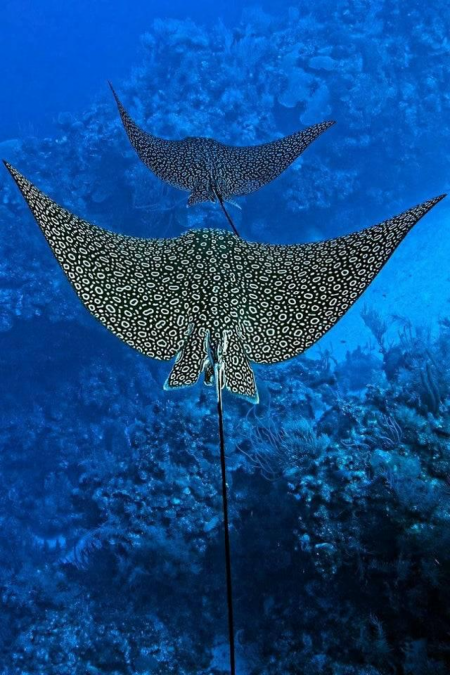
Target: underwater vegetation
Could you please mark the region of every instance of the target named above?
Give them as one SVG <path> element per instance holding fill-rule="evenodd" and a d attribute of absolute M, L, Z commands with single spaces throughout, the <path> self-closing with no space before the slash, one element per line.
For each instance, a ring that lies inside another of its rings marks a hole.
<path fill-rule="evenodd" d="M 1 399 L 0 536 L 0 675 L 54 675 L 221 674 L 227 667 L 224 589 L 216 428 L 211 392 L 202 388 L 170 398 L 160 392 L 161 371 L 98 330 L 76 303 L 61 274 L 57 276 L 44 242 L 23 225 L 26 212 L 5 174 L 0 175 L 1 199 L 0 369 L 6 383 Z M 450 372 L 450 321 L 444 319 L 432 334 L 397 319 L 397 338 L 388 337 L 387 318 L 370 308 L 359 309 L 373 337 L 371 345 L 350 349 L 344 362 L 327 353 L 257 372 L 261 403 L 256 409 L 229 397 L 225 411 L 230 489 L 239 673 L 329 675 L 446 674 L 450 668 L 449 627 Z M 430 69 L 429 55 L 445 52 L 445 13 L 425 7 L 405 13 L 395 1 L 384 18 L 379 4 L 361 3 L 331 13 L 324 3 L 309 17 L 294 10 L 281 19 L 253 10 L 234 32 L 219 25 L 212 32 L 190 22 L 158 21 L 143 39 L 143 61 L 123 87 L 136 121 L 165 138 L 202 133 L 233 144 L 265 142 L 292 130 L 330 115 L 346 122 L 346 131 L 334 144 L 324 137 L 320 153 L 309 150 L 298 172 L 294 168 L 243 205 L 242 219 L 254 237 L 274 239 L 270 220 L 286 222 L 286 239 L 299 241 L 312 232 L 299 232 L 298 213 L 324 237 L 342 233 L 324 229 L 326 209 L 362 194 L 361 214 L 394 199 L 384 191 L 387 172 L 402 210 L 407 195 L 429 189 L 427 171 L 437 147 L 436 120 L 448 112 L 445 69 Z M 2 152 L 61 202 L 103 226 L 123 231 L 142 236 L 178 235 L 183 227 L 218 225 L 215 207 L 186 210 L 184 197 L 154 181 L 130 151 L 106 91 L 104 99 L 78 119 L 61 114 L 56 138 L 13 141 Z M 429 156 L 417 158 L 403 136 L 429 139 Z M 355 229 L 354 203 L 339 225 L 343 232 Z M 378 168 L 376 148 L 383 146 L 393 161 Z M 389 39 L 401 23 L 409 44 Z M 449 126 L 442 123 L 438 145 L 448 142 Z M 400 134 L 392 139 L 393 105 Z M 416 59 L 415 77 L 401 66 Z"/>

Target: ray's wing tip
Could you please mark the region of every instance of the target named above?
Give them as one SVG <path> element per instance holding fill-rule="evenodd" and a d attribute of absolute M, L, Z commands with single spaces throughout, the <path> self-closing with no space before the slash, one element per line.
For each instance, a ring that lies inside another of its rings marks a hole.
<path fill-rule="evenodd" d="M 436 197 L 432 200 L 431 201 L 435 204 L 443 200 L 443 199 L 447 197 L 447 193 L 442 193 L 442 194 Z"/>
<path fill-rule="evenodd" d="M 312 140 L 314 140 L 321 135 L 330 128 L 336 124 L 336 120 L 329 120 L 314 124 L 308 127 L 301 133 L 305 133 L 312 136 Z"/>
<path fill-rule="evenodd" d="M 116 104 L 119 109 L 122 109 L 123 107 L 121 102 L 110 80 L 107 80 L 107 82 L 109 86 L 115 100 Z"/>
<path fill-rule="evenodd" d="M 442 194 L 422 202 L 398 215 L 392 219 L 392 222 L 408 222 L 410 228 L 415 225 L 426 215 L 441 201 L 448 195 L 444 193 Z"/>
<path fill-rule="evenodd" d="M 336 120 L 327 120 L 312 126 L 314 127 L 313 128 L 317 129 L 318 132 L 323 132 L 327 130 L 336 124 Z"/>
<path fill-rule="evenodd" d="M 6 168 L 17 185 L 23 194 L 28 190 L 35 187 L 28 179 L 13 166 L 8 162 L 6 160 L 2 160 Z"/>
<path fill-rule="evenodd" d="M 430 210 L 447 196 L 447 193 L 442 193 L 444 194 L 439 195 L 424 202 L 416 207 L 414 208 L 419 209 L 421 208 L 424 209 L 426 213 Z"/>
<path fill-rule="evenodd" d="M 8 171 L 17 184 L 20 181 L 25 182 L 26 180 L 24 176 L 14 167 L 8 162 L 7 161 L 3 159 L 2 161 Z"/>

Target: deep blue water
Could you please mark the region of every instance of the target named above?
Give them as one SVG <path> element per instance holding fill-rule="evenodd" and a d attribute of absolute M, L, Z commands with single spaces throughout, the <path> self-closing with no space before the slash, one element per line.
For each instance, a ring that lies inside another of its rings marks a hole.
<path fill-rule="evenodd" d="M 278 178 L 228 207 L 244 239 L 268 243 L 302 243 L 340 236 L 378 223 L 449 189 L 448 158 L 450 154 L 449 43 L 450 16 L 446 2 L 386 2 L 217 3 L 73 2 L 6 0 L 0 9 L 0 153 L 37 186 L 76 215 L 115 232 L 142 237 L 175 237 L 192 228 L 228 226 L 217 205 L 204 203 L 186 210 L 187 194 L 163 184 L 145 168 L 129 144 L 106 81 L 111 79 L 131 115 L 145 130 L 170 140 L 203 135 L 234 145 L 252 145 L 270 141 L 328 119 L 337 121 Z M 217 674 L 229 672 L 218 436 L 214 391 L 201 385 L 171 392 L 162 389 L 172 364 L 151 360 L 123 345 L 82 308 L 7 172 L 0 172 L 0 599 L 0 675 L 60 675 Z M 445 199 L 414 228 L 363 296 L 331 331 L 306 353 L 282 365 L 254 366 L 261 402 L 256 406 L 225 392 L 224 399 L 238 675 L 444 675 L 450 671 L 449 613 L 450 549 L 450 344 L 449 207 Z"/>
<path fill-rule="evenodd" d="M 68 2 L 63 4 L 57 0 L 47 0 L 43 3 L 37 3 L 32 0 L 4 0 L 0 9 L 1 36 L 0 49 L 0 74 L 2 85 L 0 103 L 2 110 L 1 139 L 32 134 L 55 135 L 54 122 L 62 111 L 80 113 L 96 99 L 106 80 L 127 77 L 140 52 L 140 38 L 148 29 L 155 18 L 162 17 L 182 19 L 187 16 L 210 25 L 220 20 L 232 26 L 237 20 L 241 10 L 239 3 L 233 1 L 212 3 L 198 2 L 186 11 L 186 3 L 179 0 L 157 3 L 136 0 L 131 11 L 128 1 L 120 0 L 110 3 L 105 0 Z"/>

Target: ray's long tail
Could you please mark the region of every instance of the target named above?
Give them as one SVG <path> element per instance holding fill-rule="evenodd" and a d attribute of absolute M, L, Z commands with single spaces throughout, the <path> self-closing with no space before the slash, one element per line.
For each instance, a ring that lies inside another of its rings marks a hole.
<path fill-rule="evenodd" d="M 231 227 L 234 233 L 237 237 L 240 237 L 239 233 L 236 228 L 233 221 L 226 208 L 224 204 L 223 198 L 220 195 L 215 189 L 214 192 L 219 202 L 221 208 Z"/>
<path fill-rule="evenodd" d="M 221 465 L 222 492 L 224 523 L 224 532 L 227 596 L 230 658 L 230 671 L 231 675 L 236 675 L 235 654 L 234 625 L 233 598 L 232 587 L 231 564 L 231 557 L 228 512 L 228 503 L 226 474 L 225 443 L 223 419 L 222 389 L 223 387 L 223 371 L 218 367 L 216 367 L 217 404 L 219 425 L 220 453 Z"/>

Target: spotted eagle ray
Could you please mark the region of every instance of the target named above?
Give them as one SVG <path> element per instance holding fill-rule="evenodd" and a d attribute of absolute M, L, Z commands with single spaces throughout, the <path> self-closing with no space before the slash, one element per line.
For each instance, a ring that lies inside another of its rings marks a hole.
<path fill-rule="evenodd" d="M 270 245 L 246 242 L 223 230 L 196 230 L 172 239 L 144 239 L 117 234 L 89 224 L 59 206 L 5 162 L 24 197 L 56 258 L 86 308 L 119 338 L 145 355 L 158 359 L 175 361 L 165 387 L 174 388 L 196 384 L 203 371 L 207 384 L 215 381 L 219 428 L 231 675 L 236 674 L 232 584 L 222 400 L 222 388 L 257 402 L 257 390 L 250 362 L 270 364 L 280 362 L 302 353 L 320 339 L 349 309 L 369 285 L 416 222 L 446 195 L 436 197 L 376 226 L 345 236 L 317 243 L 294 245 Z"/>
<path fill-rule="evenodd" d="M 124 108 L 111 83 L 109 83 L 117 105 L 123 125 L 131 144 L 144 164 L 148 168 L 160 179 L 179 189 L 190 192 L 188 207 L 204 202 L 218 202 L 234 232 L 238 235 L 236 228 L 224 204 L 234 198 L 252 193 L 276 178 L 288 168 L 318 136 L 335 123 L 334 121 L 319 123 L 280 139 L 262 145 L 237 147 L 223 144 L 211 138 L 199 137 L 188 137 L 182 140 L 164 140 L 140 129 Z"/>

